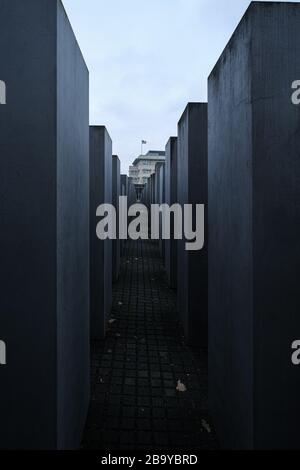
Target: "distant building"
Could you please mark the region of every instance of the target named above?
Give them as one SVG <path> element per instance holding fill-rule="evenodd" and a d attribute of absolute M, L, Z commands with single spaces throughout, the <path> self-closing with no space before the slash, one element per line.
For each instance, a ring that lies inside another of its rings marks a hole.
<path fill-rule="evenodd" d="M 154 173 L 155 173 L 155 169 L 156 163 L 165 162 L 165 151 L 149 151 L 146 155 L 142 155 L 135 159 L 134 163 L 129 168 L 129 176 L 133 178 L 134 184 L 139 185 L 145 185 L 149 177 Z"/>
<path fill-rule="evenodd" d="M 133 163 L 129 168 L 129 176 L 133 178 L 133 182 L 136 187 L 137 193 L 139 195 L 144 187 L 149 177 L 154 173 L 155 173 L 155 169 L 156 163 L 165 162 L 165 151 L 155 151 L 151 150 L 145 155 L 140 155 Z"/>

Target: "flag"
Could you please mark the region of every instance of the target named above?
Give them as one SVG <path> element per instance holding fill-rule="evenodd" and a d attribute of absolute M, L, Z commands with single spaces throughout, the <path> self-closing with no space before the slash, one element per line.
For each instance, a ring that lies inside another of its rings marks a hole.
<path fill-rule="evenodd" d="M 147 141 L 143 140 L 142 141 L 142 145 L 146 145 L 147 143 Z"/>

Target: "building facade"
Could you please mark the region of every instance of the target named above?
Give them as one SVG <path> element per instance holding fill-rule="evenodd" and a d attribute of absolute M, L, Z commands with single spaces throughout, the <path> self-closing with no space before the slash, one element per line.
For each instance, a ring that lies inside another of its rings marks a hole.
<path fill-rule="evenodd" d="M 133 178 L 133 183 L 138 187 L 143 188 L 147 181 L 150 176 L 155 173 L 155 169 L 156 163 L 165 162 L 165 151 L 149 151 L 146 155 L 142 155 L 135 159 L 134 163 L 129 168 L 129 176 Z"/>

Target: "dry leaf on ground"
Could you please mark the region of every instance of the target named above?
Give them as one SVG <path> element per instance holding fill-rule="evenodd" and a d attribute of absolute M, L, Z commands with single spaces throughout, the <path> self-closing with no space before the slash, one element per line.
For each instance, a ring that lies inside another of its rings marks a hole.
<path fill-rule="evenodd" d="M 180 392 L 186 392 L 187 390 L 186 386 L 179 380 L 177 384 L 176 390 Z"/>

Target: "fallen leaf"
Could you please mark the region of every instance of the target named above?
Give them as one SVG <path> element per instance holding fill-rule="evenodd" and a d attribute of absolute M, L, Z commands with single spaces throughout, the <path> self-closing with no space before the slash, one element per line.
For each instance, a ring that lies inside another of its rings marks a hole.
<path fill-rule="evenodd" d="M 210 434 L 211 432 L 211 428 L 209 424 L 208 424 L 206 420 L 202 419 L 201 423 L 203 428 Z"/>
<path fill-rule="evenodd" d="M 177 384 L 176 390 L 179 392 L 186 392 L 187 390 L 186 386 L 179 380 Z"/>

